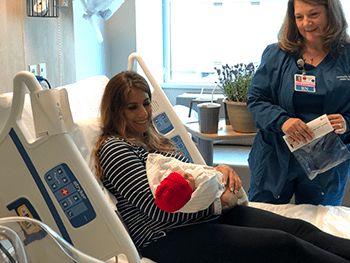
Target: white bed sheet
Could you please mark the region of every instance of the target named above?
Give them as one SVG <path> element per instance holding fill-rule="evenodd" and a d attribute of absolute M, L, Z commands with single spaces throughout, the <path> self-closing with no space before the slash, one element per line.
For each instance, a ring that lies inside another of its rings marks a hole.
<path fill-rule="evenodd" d="M 290 204 L 280 205 L 276 205 L 261 203 L 250 202 L 249 205 L 250 206 L 273 212 L 277 214 L 292 218 L 297 218 L 302 219 L 311 223 L 326 232 L 337 236 L 345 238 L 350 239 L 350 208 L 342 206 L 327 206 L 317 205 L 319 206 L 304 204 L 300 205 Z"/>

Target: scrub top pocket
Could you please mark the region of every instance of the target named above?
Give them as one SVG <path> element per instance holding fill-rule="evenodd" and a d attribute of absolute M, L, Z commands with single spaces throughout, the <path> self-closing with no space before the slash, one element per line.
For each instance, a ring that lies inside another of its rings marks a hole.
<path fill-rule="evenodd" d="M 262 180 L 264 183 L 264 176 L 266 176 L 269 172 L 269 164 L 271 157 L 271 155 L 274 150 L 274 148 L 270 145 L 264 141 L 262 134 L 258 132 L 255 139 L 258 143 L 253 144 L 248 160 L 250 169 L 251 171 L 252 179 L 259 185 L 260 185 Z"/>

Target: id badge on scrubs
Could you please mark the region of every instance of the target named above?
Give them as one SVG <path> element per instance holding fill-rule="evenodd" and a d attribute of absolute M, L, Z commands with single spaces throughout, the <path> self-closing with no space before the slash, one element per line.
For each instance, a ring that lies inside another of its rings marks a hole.
<path fill-rule="evenodd" d="M 295 91 L 304 92 L 310 92 L 314 93 L 316 90 L 315 83 L 316 85 L 315 76 L 308 75 L 302 74 L 296 74 L 294 75 Z"/>

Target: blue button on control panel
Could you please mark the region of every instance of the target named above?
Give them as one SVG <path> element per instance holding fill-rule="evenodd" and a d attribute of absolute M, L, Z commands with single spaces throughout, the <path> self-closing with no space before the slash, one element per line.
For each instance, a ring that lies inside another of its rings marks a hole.
<path fill-rule="evenodd" d="M 160 133 L 164 135 L 168 133 L 174 129 L 174 128 L 167 115 L 163 112 L 154 118 L 153 121 L 157 129 Z"/>
<path fill-rule="evenodd" d="M 52 169 L 45 174 L 45 180 L 65 214 L 71 223 L 73 227 L 77 228 L 82 226 L 93 220 L 97 216 L 89 200 L 82 187 L 70 169 L 66 164 L 60 164 L 60 165 Z"/>

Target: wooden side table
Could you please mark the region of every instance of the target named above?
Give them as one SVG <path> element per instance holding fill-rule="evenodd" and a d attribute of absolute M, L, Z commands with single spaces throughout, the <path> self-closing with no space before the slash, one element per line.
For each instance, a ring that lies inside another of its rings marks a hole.
<path fill-rule="evenodd" d="M 184 123 L 186 130 L 194 136 L 198 138 L 198 148 L 200 152 L 207 164 L 207 165 L 212 166 L 213 164 L 213 141 L 221 141 L 237 139 L 245 139 L 254 138 L 257 133 L 240 133 L 233 130 L 231 125 L 226 125 L 224 119 L 220 119 L 219 124 L 218 133 L 210 134 L 205 134 L 200 132 L 199 121 Z"/>

